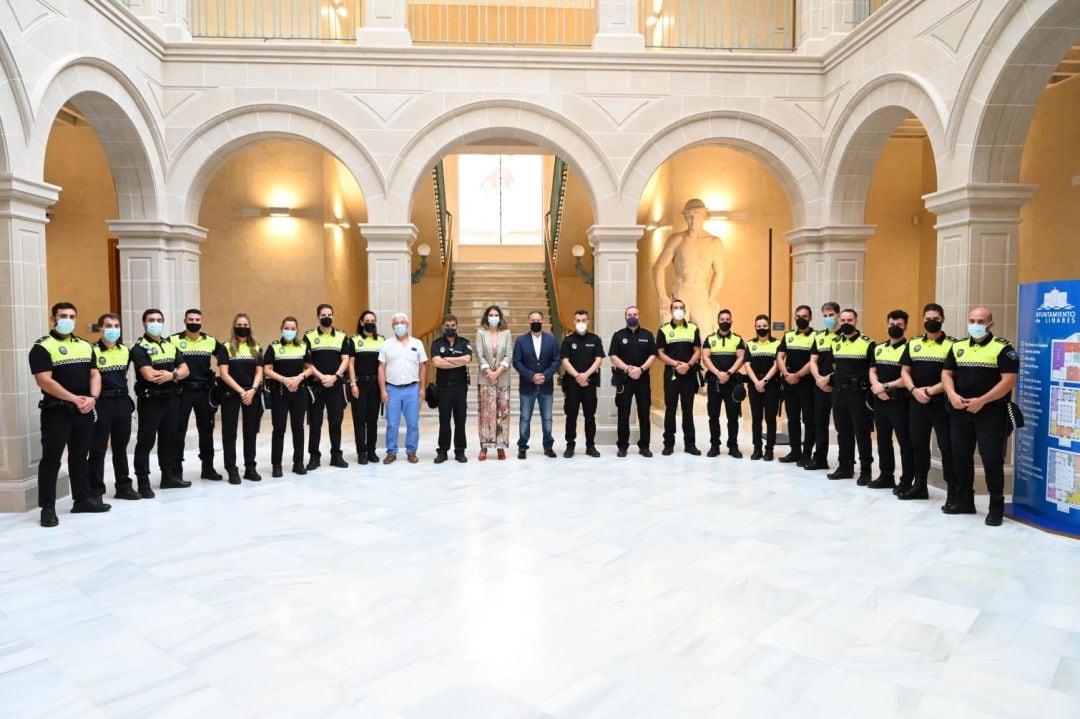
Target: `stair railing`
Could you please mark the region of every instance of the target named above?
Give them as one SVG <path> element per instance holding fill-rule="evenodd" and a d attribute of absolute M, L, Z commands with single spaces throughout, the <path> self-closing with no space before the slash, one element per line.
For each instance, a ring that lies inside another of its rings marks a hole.
<path fill-rule="evenodd" d="M 560 310 L 560 304 L 555 272 L 558 249 L 559 232 L 561 228 L 563 203 L 565 199 L 567 166 L 560 158 L 555 157 L 550 208 L 544 217 L 545 267 L 545 284 L 547 292 L 551 329 L 556 338 L 561 339 L 565 333 Z"/>
<path fill-rule="evenodd" d="M 440 258 L 443 264 L 441 295 L 441 304 L 442 311 L 431 326 L 418 336 L 426 348 L 430 348 L 432 342 L 442 335 L 443 317 L 450 312 L 453 281 L 454 248 L 452 239 L 453 217 L 447 207 L 443 164 L 441 160 L 433 169 L 432 176 L 436 207 L 436 221 Z"/>

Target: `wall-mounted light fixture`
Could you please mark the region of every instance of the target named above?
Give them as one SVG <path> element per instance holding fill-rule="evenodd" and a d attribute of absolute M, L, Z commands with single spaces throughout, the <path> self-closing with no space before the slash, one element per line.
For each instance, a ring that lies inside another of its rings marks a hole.
<path fill-rule="evenodd" d="M 264 212 L 265 216 L 272 217 L 291 217 L 291 208 L 287 207 L 267 207 Z"/>
<path fill-rule="evenodd" d="M 420 263 L 416 270 L 412 273 L 411 278 L 412 284 L 416 284 L 420 282 L 428 267 L 428 259 L 431 250 L 430 246 L 425 243 L 417 246 L 417 252 L 421 259 Z"/>
<path fill-rule="evenodd" d="M 577 244 L 572 247 L 572 253 L 575 258 L 575 270 L 584 283 L 590 286 L 594 286 L 594 274 L 585 270 L 582 262 L 582 258 L 585 253 L 585 248 L 581 244 Z"/>
<path fill-rule="evenodd" d="M 725 222 L 735 220 L 746 220 L 747 216 L 745 212 L 735 212 L 720 210 L 712 210 L 708 212 L 708 217 L 703 223 L 703 229 L 708 233 L 715 236 L 719 236 L 723 231 Z"/>

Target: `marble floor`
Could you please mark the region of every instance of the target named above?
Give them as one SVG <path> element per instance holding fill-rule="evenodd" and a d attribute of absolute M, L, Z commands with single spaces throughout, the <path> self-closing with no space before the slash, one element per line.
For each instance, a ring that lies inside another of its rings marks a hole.
<path fill-rule="evenodd" d="M 362 717 L 366 719 L 526 718 L 847 717 L 1074 719 L 1080 715 L 1080 544 L 1008 521 L 998 529 L 984 527 L 982 516 L 944 517 L 938 489 L 930 502 L 898 502 L 889 494 L 778 464 L 687 456 L 615 459 L 613 447 L 601 447 L 605 456 L 432 464 L 433 426 L 427 422 L 418 465 L 352 467 L 235 486 L 197 480 L 191 489 L 161 491 L 154 501 L 116 502 L 109 515 L 70 515 L 62 502 L 58 529 L 41 529 L 34 513 L 0 516 L 0 715 L 7 717 Z M 262 434 L 259 457 L 267 471 L 268 437 Z"/>

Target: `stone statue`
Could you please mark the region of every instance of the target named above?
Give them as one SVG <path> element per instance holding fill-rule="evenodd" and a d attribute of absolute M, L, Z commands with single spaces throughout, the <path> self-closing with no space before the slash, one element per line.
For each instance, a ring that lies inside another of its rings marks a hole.
<path fill-rule="evenodd" d="M 703 225 L 708 216 L 708 209 L 700 199 L 691 199 L 684 205 L 683 214 L 687 223 L 687 229 L 670 235 L 651 270 L 658 299 L 658 305 L 662 324 L 670 319 L 670 302 L 675 297 L 685 302 L 689 319 L 700 327 L 702 340 L 716 329 L 716 316 L 720 309 L 716 298 L 724 279 L 724 249 L 722 240 L 706 232 Z M 667 265 L 673 265 L 675 275 L 669 291 L 666 281 Z"/>

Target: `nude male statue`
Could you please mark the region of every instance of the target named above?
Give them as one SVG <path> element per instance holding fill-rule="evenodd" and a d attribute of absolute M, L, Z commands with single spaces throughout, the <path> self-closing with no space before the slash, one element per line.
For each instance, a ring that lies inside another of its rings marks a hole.
<path fill-rule="evenodd" d="M 670 319 L 669 309 L 672 299 L 677 298 L 685 302 L 688 316 L 699 328 L 703 339 L 716 330 L 716 317 L 720 308 L 716 296 L 723 283 L 724 273 L 724 249 L 722 240 L 704 231 L 704 223 L 708 216 L 708 209 L 700 199 L 691 199 L 684 205 L 683 212 L 688 227 L 683 231 L 672 234 L 666 241 L 663 249 L 652 268 L 652 276 L 658 296 L 658 304 L 662 324 Z M 675 276 L 669 293 L 665 276 L 668 265 L 673 265 Z"/>

